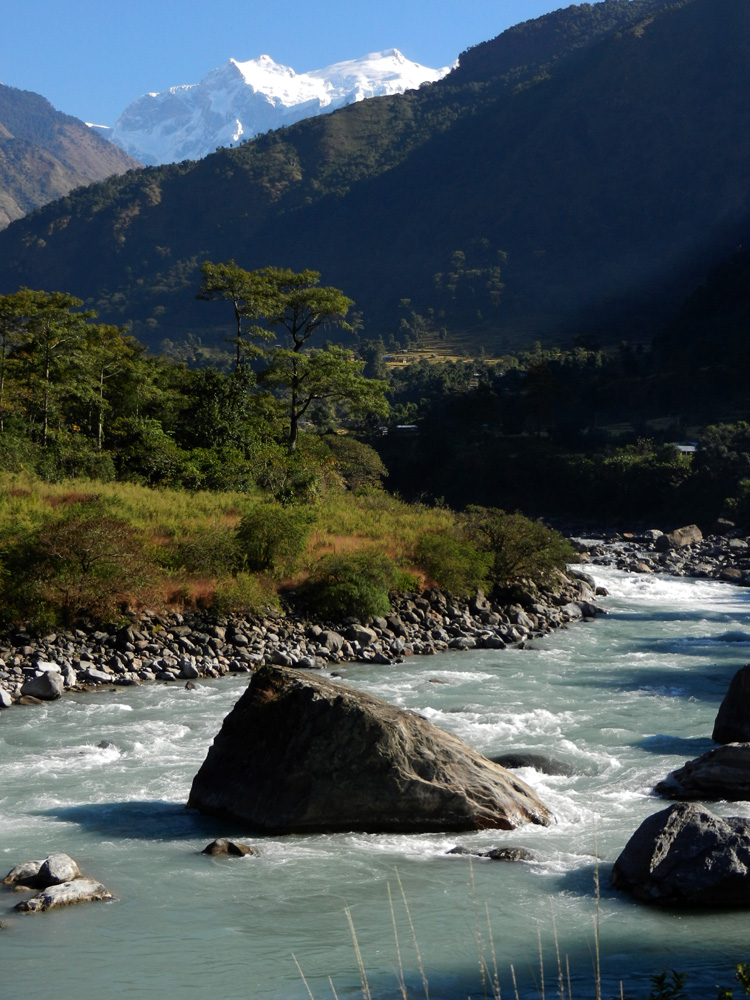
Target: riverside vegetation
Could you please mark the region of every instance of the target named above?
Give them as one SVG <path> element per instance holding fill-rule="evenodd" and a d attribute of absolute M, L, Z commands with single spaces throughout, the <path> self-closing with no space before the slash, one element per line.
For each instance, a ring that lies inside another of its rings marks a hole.
<path fill-rule="evenodd" d="M 193 366 L 151 354 L 122 330 L 100 322 L 69 294 L 23 289 L 0 298 L 0 470 L 3 476 L 0 611 L 5 621 L 32 620 L 39 626 L 69 623 L 82 616 L 113 619 L 126 607 L 213 608 L 224 613 L 276 605 L 279 593 L 296 592 L 317 615 L 331 620 L 388 613 L 388 594 L 435 585 L 460 597 L 482 588 L 500 597 L 517 578 L 544 581 L 571 558 L 572 550 L 556 533 L 512 510 L 640 519 L 656 515 L 665 526 L 730 514 L 742 524 L 748 521 L 750 428 L 742 421 L 705 428 L 692 458 L 652 439 L 622 446 L 595 437 L 593 452 L 581 430 L 559 431 L 558 414 L 586 423 L 583 404 L 574 410 L 565 400 L 616 397 L 626 372 L 636 385 L 638 355 L 579 346 L 567 351 L 534 351 L 490 365 L 481 359 L 386 368 L 383 342 L 363 343 L 358 354 L 319 340 L 326 330 L 352 329 L 351 302 L 339 289 L 321 287 L 318 272 L 270 268 L 249 272 L 230 262 L 205 265 L 198 295 L 234 317 L 232 351 L 222 371 L 196 355 Z M 401 336 L 418 338 L 421 318 L 412 312 Z M 416 434 L 400 435 L 396 423 L 415 419 Z M 389 471 L 400 492 L 393 496 L 382 488 Z"/>
<path fill-rule="evenodd" d="M 0 502 L 0 620 L 49 634 L 37 645 L 22 627 L 9 634 L 3 648 L 2 699 L 59 696 L 64 686 L 218 675 L 271 662 L 310 666 L 342 659 L 391 659 L 446 648 L 498 648 L 594 611 L 594 592 L 584 581 L 571 582 L 559 572 L 576 556 L 569 542 L 540 523 L 493 507 L 469 507 L 462 513 L 403 501 L 381 488 L 386 470 L 374 449 L 351 433 L 387 414 L 386 383 L 363 374 L 364 361 L 333 345 L 313 349 L 308 341 L 324 326 L 344 324 L 351 302 L 338 289 L 320 288 L 317 273 L 268 268 L 249 273 L 231 263 L 205 266 L 200 298 L 230 301 L 236 321 L 233 371 L 195 370 L 147 354 L 120 330 L 97 322 L 69 295 L 25 290 L 0 298 L 0 439 L 3 445 Z M 374 629 L 352 627 L 345 635 L 320 629 L 319 621 L 335 626 L 349 618 L 374 624 Z M 317 427 L 305 428 L 302 417 L 314 414 Z M 272 619 L 288 611 L 284 627 Z"/>

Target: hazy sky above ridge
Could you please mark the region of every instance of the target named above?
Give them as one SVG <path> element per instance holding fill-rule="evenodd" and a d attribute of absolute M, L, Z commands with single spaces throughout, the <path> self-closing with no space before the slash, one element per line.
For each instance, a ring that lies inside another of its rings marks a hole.
<path fill-rule="evenodd" d="M 322 0 L 261 0 L 119 0 L 113 4 L 102 0 L 11 0 L 4 5 L 0 43 L 0 83 L 44 95 L 58 110 L 97 124 L 112 125 L 126 106 L 143 93 L 161 91 L 175 85 L 196 83 L 211 70 L 232 58 L 243 61 L 265 54 L 300 73 L 389 48 L 399 49 L 407 59 L 434 68 L 450 65 L 464 49 L 499 35 L 505 28 L 567 5 L 556 0 Z"/>

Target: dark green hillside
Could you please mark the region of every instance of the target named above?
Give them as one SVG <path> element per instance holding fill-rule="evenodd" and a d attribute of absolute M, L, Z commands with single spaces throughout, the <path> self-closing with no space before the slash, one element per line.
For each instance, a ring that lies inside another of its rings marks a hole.
<path fill-rule="evenodd" d="M 46 99 L 37 94 L 0 85 L 0 228 L 38 207 L 69 193 L 73 189 L 137 167 L 137 162 L 75 118 L 56 111 Z"/>
<path fill-rule="evenodd" d="M 745 0 L 610 0 L 568 8 L 512 29 L 464 54 L 459 69 L 438 84 L 398 97 L 369 101 L 291 127 L 200 161 L 141 171 L 71 195 L 0 234 L 0 291 L 29 287 L 65 288 L 96 305 L 103 320 L 133 321 L 135 334 L 152 344 L 194 333 L 216 340 L 225 331 L 211 326 L 230 319 L 194 300 L 200 261 L 234 259 L 247 269 L 271 264 L 322 271 L 324 282 L 345 287 L 363 313 L 368 334 L 397 332 L 399 300 L 410 298 L 413 309 L 464 342 L 501 348 L 584 330 L 612 339 L 636 329 L 644 340 L 708 268 L 734 247 L 750 212 L 746 183 L 750 161 L 750 95 L 742 83 L 750 68 L 750 9 Z"/>
<path fill-rule="evenodd" d="M 741 248 L 712 271 L 704 283 L 688 298 L 677 316 L 656 340 L 655 353 L 657 370 L 671 373 L 661 389 L 665 406 L 674 410 L 685 406 L 680 400 L 691 399 L 701 421 L 748 419 L 748 381 L 750 377 L 750 252 Z"/>

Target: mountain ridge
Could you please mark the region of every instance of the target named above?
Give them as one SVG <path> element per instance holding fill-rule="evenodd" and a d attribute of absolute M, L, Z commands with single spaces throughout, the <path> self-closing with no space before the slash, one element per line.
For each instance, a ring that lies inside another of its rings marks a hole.
<path fill-rule="evenodd" d="M 280 127 L 369 98 L 400 93 L 440 79 L 450 68 L 435 70 L 409 61 L 396 49 L 389 49 L 305 73 L 298 73 L 265 55 L 243 62 L 233 58 L 211 71 L 197 84 L 176 86 L 162 92 L 143 95 L 126 107 L 107 138 L 147 165 L 158 165 L 188 159 L 199 159 L 218 148 L 252 138 L 259 133 Z"/>
<path fill-rule="evenodd" d="M 0 84 L 0 229 L 36 208 L 65 195 L 77 188 L 142 165 L 91 131 L 84 123 L 73 117 L 59 112 L 41 95 Z"/>
<path fill-rule="evenodd" d="M 399 96 L 375 98 L 288 127 L 198 161 L 139 171 L 64 200 L 9 228 L 0 238 L 0 288 L 11 290 L 18 284 L 71 290 L 112 322 L 134 321 L 133 332 L 150 345 L 192 334 L 219 340 L 226 330 L 220 313 L 194 301 L 201 261 L 235 259 L 242 267 L 285 266 L 320 270 L 325 283 L 343 288 L 363 311 L 368 335 L 396 333 L 402 299 L 440 328 L 498 350 L 582 332 L 644 340 L 711 266 L 732 250 L 750 224 L 750 205 L 744 180 L 750 160 L 750 97 L 736 84 L 750 69 L 750 7 L 742 0 L 611 0 L 569 8 L 514 28 L 461 56 L 458 69 L 431 86 Z"/>

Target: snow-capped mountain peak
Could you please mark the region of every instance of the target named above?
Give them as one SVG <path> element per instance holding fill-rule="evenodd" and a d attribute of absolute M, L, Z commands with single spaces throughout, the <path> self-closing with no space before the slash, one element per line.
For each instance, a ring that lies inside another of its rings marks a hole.
<path fill-rule="evenodd" d="M 264 132 L 371 97 L 399 93 L 441 79 L 452 67 L 435 70 L 409 61 L 395 48 L 371 53 L 360 59 L 339 62 L 322 69 L 298 74 L 292 68 L 276 63 L 268 54 L 244 62 L 233 59 L 209 72 L 199 84 L 175 86 L 164 92 L 143 95 L 127 107 L 116 123 L 110 137 L 119 146 L 144 163 L 155 164 L 200 158 L 222 145 L 228 145 Z"/>

